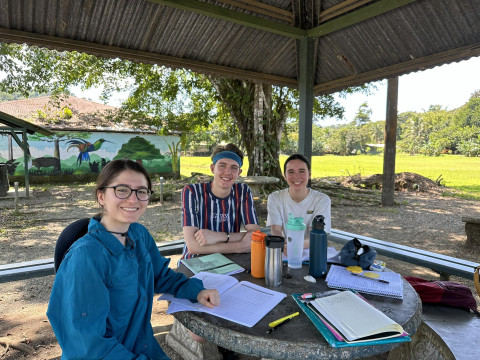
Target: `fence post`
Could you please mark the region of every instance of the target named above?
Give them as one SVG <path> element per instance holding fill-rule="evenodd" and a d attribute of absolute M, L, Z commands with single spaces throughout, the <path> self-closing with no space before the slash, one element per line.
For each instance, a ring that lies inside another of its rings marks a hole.
<path fill-rule="evenodd" d="M 14 199 L 15 207 L 15 212 L 18 212 L 18 194 L 19 182 L 14 182 L 15 195 Z"/>
<path fill-rule="evenodd" d="M 163 205 L 163 188 L 164 178 L 162 177 L 160 177 L 160 201 Z"/>

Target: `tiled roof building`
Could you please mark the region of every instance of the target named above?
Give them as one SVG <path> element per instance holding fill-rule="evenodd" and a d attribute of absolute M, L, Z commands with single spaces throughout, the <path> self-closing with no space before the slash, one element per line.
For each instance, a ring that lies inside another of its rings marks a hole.
<path fill-rule="evenodd" d="M 138 125 L 133 121 L 124 117 L 122 119 L 118 114 L 119 108 L 98 103 L 88 100 L 69 95 L 64 95 L 57 99 L 47 96 L 18 100 L 9 101 L 0 103 L 0 111 L 54 131 L 66 131 L 70 130 L 83 131 L 100 131 L 156 133 L 156 129 L 143 125 Z"/>

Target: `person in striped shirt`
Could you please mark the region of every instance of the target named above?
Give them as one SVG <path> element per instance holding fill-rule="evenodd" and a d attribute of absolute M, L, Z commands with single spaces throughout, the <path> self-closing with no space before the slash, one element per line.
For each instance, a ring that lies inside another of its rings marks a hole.
<path fill-rule="evenodd" d="M 182 258 L 189 258 L 198 254 L 223 253 L 241 253 L 250 252 L 252 232 L 260 229 L 251 191 L 245 183 L 235 183 L 242 171 L 243 153 L 233 143 L 225 146 L 217 146 L 212 153 L 212 163 L 210 167 L 214 177 L 213 181 L 188 185 L 182 190 L 182 220 L 185 243 Z M 241 232 L 242 224 L 246 231 Z"/>

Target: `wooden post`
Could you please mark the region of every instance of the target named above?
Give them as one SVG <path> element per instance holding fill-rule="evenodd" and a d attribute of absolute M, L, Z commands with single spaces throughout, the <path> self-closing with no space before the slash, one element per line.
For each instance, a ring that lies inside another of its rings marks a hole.
<path fill-rule="evenodd" d="M 299 71 L 299 136 L 298 151 L 302 154 L 311 162 L 312 148 L 312 132 L 313 110 L 313 99 L 314 71 L 315 67 L 314 58 L 314 38 L 300 38 Z"/>
<path fill-rule="evenodd" d="M 384 136 L 385 140 L 383 169 L 382 188 L 382 206 L 394 206 L 395 174 L 396 141 L 397 127 L 397 116 L 398 94 L 398 77 L 388 78 L 387 99 L 387 105 L 385 131 Z"/>
<path fill-rule="evenodd" d="M 23 145 L 24 159 L 25 179 L 25 192 L 27 199 L 29 196 L 29 174 L 28 163 L 30 158 L 30 154 L 29 149 L 27 138 L 27 133 L 25 129 L 23 129 Z"/>

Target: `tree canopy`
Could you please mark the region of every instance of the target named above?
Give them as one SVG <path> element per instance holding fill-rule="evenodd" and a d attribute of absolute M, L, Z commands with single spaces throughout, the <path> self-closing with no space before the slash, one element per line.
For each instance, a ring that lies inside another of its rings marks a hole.
<path fill-rule="evenodd" d="M 201 140 L 206 133 L 215 134 L 215 141 L 228 140 L 237 142 L 246 151 L 250 166 L 247 174 L 282 176 L 278 160 L 282 135 L 293 129 L 286 125 L 288 120 L 298 119 L 298 90 L 198 74 L 182 69 L 174 70 L 160 66 L 140 63 L 119 59 L 107 59 L 76 52 L 63 52 L 21 45 L 0 43 L 0 71 L 6 72 L 6 78 L 0 84 L 0 91 L 27 95 L 33 92 L 54 94 L 69 93 L 74 85 L 83 88 L 102 87 L 102 99 L 107 100 L 119 92 L 128 94 L 119 111 L 121 116 L 129 116 L 132 120 L 155 127 L 162 134 L 181 133 L 182 148 L 186 149 L 191 139 Z M 325 116 L 341 118 L 344 110 L 332 95 L 314 98 L 314 121 L 318 122 Z M 369 91 L 368 86 L 346 89 L 343 94 L 361 90 Z"/>

